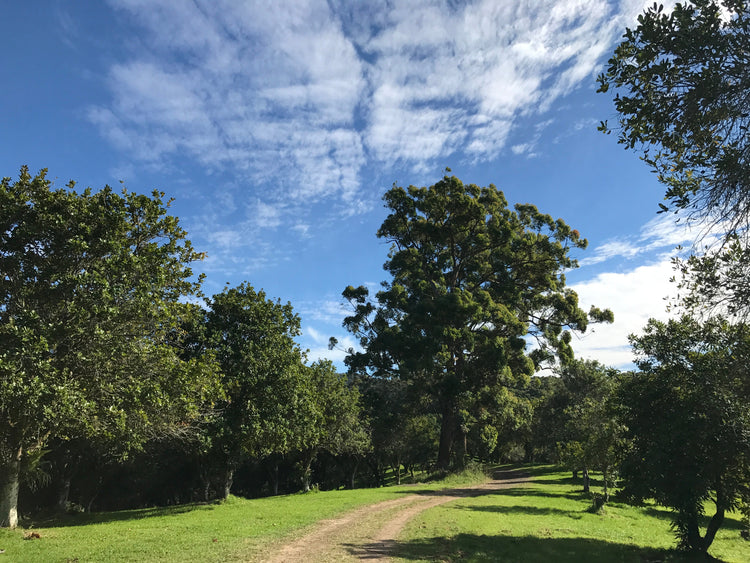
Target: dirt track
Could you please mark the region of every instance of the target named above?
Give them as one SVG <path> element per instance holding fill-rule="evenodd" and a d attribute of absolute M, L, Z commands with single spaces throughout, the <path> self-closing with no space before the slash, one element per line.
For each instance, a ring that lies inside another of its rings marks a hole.
<path fill-rule="evenodd" d="M 387 561 L 393 553 L 397 538 L 404 526 L 422 511 L 457 499 L 488 494 L 500 489 L 509 488 L 528 481 L 528 477 L 521 472 L 497 472 L 491 481 L 475 486 L 414 494 L 364 507 L 348 512 L 336 518 L 318 522 L 313 529 L 298 539 L 283 546 L 263 560 L 269 563 L 293 563 L 297 562 L 312 563 L 336 561 L 354 561 L 358 560 Z"/>

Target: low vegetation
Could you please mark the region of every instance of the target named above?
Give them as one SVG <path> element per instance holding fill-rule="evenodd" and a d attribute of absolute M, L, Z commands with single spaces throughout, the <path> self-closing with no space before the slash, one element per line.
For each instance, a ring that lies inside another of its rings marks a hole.
<path fill-rule="evenodd" d="M 405 561 L 656 561 L 690 561 L 687 555 L 674 549 L 675 541 L 669 530 L 669 511 L 650 504 L 635 507 L 613 500 L 598 514 L 590 513 L 591 496 L 583 493 L 581 480 L 548 466 L 526 467 L 534 481 L 487 495 L 464 498 L 421 513 L 404 530 L 397 546 L 398 559 Z M 331 491 L 249 500 L 231 496 L 225 502 L 72 516 L 56 520 L 40 521 L 25 530 L 0 530 L 0 546 L 9 562 L 44 561 L 251 561 L 285 538 L 295 537 L 315 522 L 355 508 L 416 492 L 475 483 L 485 478 L 481 472 L 472 471 L 437 482 L 347 491 Z M 739 534 L 740 520 L 733 512 L 717 535 L 711 550 L 714 557 L 726 563 L 748 561 L 750 550 Z M 601 489 L 600 474 L 592 474 L 592 490 Z"/>

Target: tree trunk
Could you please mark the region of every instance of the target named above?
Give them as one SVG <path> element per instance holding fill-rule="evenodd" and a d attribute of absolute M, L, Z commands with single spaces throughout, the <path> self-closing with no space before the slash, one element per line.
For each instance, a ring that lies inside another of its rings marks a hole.
<path fill-rule="evenodd" d="M 725 510 L 717 506 L 716 512 L 709 522 L 703 541 L 703 551 L 707 551 L 713 541 L 718 530 L 721 526 L 724 520 Z"/>
<path fill-rule="evenodd" d="M 583 478 L 583 492 L 585 493 L 589 493 L 590 491 L 590 478 L 589 474 L 588 469 L 587 467 L 584 467 L 582 472 Z"/>
<path fill-rule="evenodd" d="M 688 547 L 691 551 L 700 552 L 704 552 L 704 541 L 700 534 L 700 529 L 697 514 L 691 514 L 686 526 L 687 540 Z"/>
<path fill-rule="evenodd" d="M 532 443 L 527 440 L 524 444 L 524 463 L 533 463 L 534 459 L 534 448 Z"/>
<path fill-rule="evenodd" d="M 607 503 L 609 502 L 608 477 L 609 479 L 609 470 L 608 466 L 605 466 L 603 470 L 604 490 L 604 502 Z"/>
<path fill-rule="evenodd" d="M 452 401 L 448 401 L 444 406 L 442 415 L 439 448 L 437 462 L 438 469 L 447 470 L 449 467 L 451 454 L 453 446 L 455 431 L 455 414 Z"/>
<path fill-rule="evenodd" d="M 22 450 L 21 446 L 15 446 L 10 450 L 13 452 L 5 467 L 0 467 L 0 527 L 16 528 L 18 524 L 18 513 L 17 509 L 19 488 L 19 481 Z"/>
<path fill-rule="evenodd" d="M 383 469 L 381 461 L 378 458 L 373 460 L 369 460 L 368 464 L 370 468 L 376 484 L 376 487 L 380 487 L 384 485 Z"/>
<path fill-rule="evenodd" d="M 230 494 L 233 481 L 234 471 L 235 471 L 234 467 L 230 465 L 226 467 L 224 474 L 223 485 L 223 499 L 226 500 Z"/>
<path fill-rule="evenodd" d="M 86 502 L 86 512 L 91 513 L 93 505 L 95 500 L 98 496 L 101 491 L 103 479 L 102 475 L 100 474 L 94 483 L 93 488 L 89 487 L 90 492 L 90 496 L 88 502 Z M 83 497 L 81 500 L 83 501 Z"/>
<path fill-rule="evenodd" d="M 717 488 L 716 507 L 716 512 L 709 522 L 706 532 L 702 542 L 702 551 L 706 552 L 714 540 L 716 534 L 723 523 L 725 515 L 725 509 L 727 504 L 725 496 L 721 488 Z"/>
<path fill-rule="evenodd" d="M 313 461 L 317 454 L 317 451 L 314 449 L 303 455 L 302 468 L 301 482 L 302 480 L 302 492 L 308 493 L 311 489 L 311 466 Z"/>
<path fill-rule="evenodd" d="M 278 461 L 274 461 L 272 467 L 268 470 L 269 478 L 270 483 L 273 496 L 277 496 L 279 491 L 279 476 Z"/>
<path fill-rule="evenodd" d="M 349 489 L 353 490 L 355 487 L 355 480 L 356 474 L 360 461 L 358 457 L 355 457 L 352 467 L 349 473 Z"/>
<path fill-rule="evenodd" d="M 461 429 L 462 443 L 462 453 L 460 461 L 460 467 L 465 468 L 467 463 L 468 455 L 468 433 Z"/>
<path fill-rule="evenodd" d="M 68 510 L 68 503 L 72 477 L 73 476 L 65 474 L 61 477 L 59 486 L 56 507 L 57 512 L 64 513 Z"/>

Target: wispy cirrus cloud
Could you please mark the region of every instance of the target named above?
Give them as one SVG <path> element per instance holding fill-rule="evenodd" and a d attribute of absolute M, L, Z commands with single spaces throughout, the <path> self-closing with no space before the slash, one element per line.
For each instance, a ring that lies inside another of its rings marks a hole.
<path fill-rule="evenodd" d="M 175 158 L 190 158 L 209 170 L 228 170 L 273 188 L 274 197 L 295 201 L 339 198 L 351 205 L 359 199 L 362 171 L 368 164 L 394 163 L 423 170 L 453 154 L 474 161 L 491 160 L 506 148 L 519 116 L 545 113 L 552 102 L 588 80 L 627 19 L 632 18 L 644 2 L 590 2 L 582 0 L 540 0 L 532 5 L 484 0 L 463 4 L 434 0 L 373 0 L 362 2 L 302 0 L 288 3 L 211 1 L 182 3 L 165 0 L 109 0 L 144 33 L 131 43 L 131 58 L 113 64 L 107 77 L 111 102 L 89 108 L 88 115 L 109 141 L 131 156 L 156 166 Z M 533 154 L 534 139 L 513 144 L 516 153 Z"/>
<path fill-rule="evenodd" d="M 690 247 L 699 239 L 706 241 L 713 237 L 713 230 L 705 228 L 706 226 L 683 220 L 678 221 L 673 214 L 658 215 L 641 227 L 638 235 L 608 240 L 593 249 L 593 255 L 578 261 L 581 267 L 590 266 L 616 258 L 633 259 L 654 252 L 658 252 L 668 255 L 673 254 L 676 247 L 680 245 Z"/>

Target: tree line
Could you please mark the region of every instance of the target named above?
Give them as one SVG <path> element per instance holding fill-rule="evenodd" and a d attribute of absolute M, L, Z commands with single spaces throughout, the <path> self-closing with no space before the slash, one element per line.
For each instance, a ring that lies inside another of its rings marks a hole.
<path fill-rule="evenodd" d="M 309 362 L 296 342 L 301 323 L 293 308 L 244 283 L 206 299 L 191 268 L 200 258 L 160 191 L 147 196 L 124 191 L 54 189 L 43 171 L 33 177 L 24 166 L 17 180 L 2 179 L 0 194 L 0 525 L 17 525 L 19 497 L 31 509 L 106 509 L 226 498 L 231 493 L 253 496 L 310 489 L 383 485 L 391 470 L 397 481 L 418 469 L 443 472 L 472 460 L 556 462 L 568 466 L 590 491 L 590 471 L 601 472 L 602 491 L 592 495 L 594 510 L 602 508 L 613 493 L 636 503 L 650 498 L 671 509 L 680 546 L 706 553 L 728 510 L 744 510 L 746 534 L 750 534 L 750 408 L 747 250 L 747 5 L 742 0 L 693 0 L 667 12 L 655 4 L 627 32 L 599 79 L 601 93 L 617 88 L 618 141 L 638 151 L 667 189 L 659 210 L 707 222 L 720 230 L 720 244 L 675 263 L 683 298 L 677 305 L 683 314 L 667 322 L 652 320 L 631 340 L 637 369 L 626 373 L 572 355 L 571 336 L 595 323 L 614 321 L 611 311 L 594 307 L 584 312 L 564 276 L 587 243 L 577 230 L 528 204 L 509 205 L 500 189 L 466 184 L 449 174 L 430 187 L 394 186 L 383 197 L 388 214 L 376 235 L 391 244 L 381 289 L 372 296 L 365 286 L 349 286 L 342 293 L 351 310 L 343 326 L 357 338 L 358 346 L 347 351 L 345 375 L 327 361 Z M 542 366 L 555 370 L 555 377 L 532 377 Z"/>

